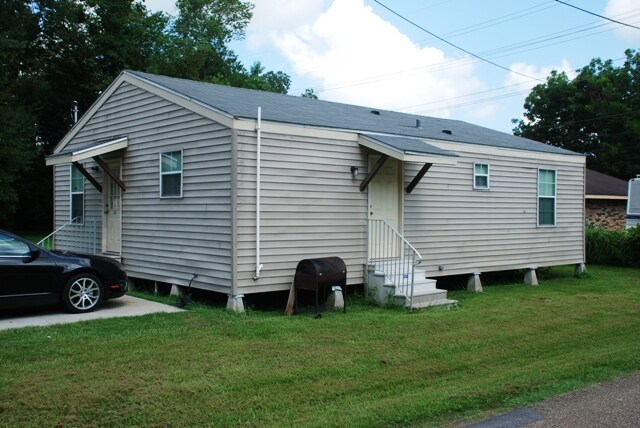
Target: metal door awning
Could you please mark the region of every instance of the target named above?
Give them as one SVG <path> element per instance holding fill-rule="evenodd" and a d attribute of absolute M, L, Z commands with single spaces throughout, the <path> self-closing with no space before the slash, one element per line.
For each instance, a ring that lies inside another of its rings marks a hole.
<path fill-rule="evenodd" d="M 107 141 L 103 141 L 84 146 L 61 151 L 46 158 L 46 165 L 49 166 L 77 162 L 123 149 L 127 148 L 128 144 L 127 136 L 116 139 Z"/>
<path fill-rule="evenodd" d="M 102 192 L 102 186 L 79 162 L 88 159 L 93 159 L 114 182 L 124 191 L 126 191 L 125 185 L 106 164 L 100 156 L 106 154 L 125 149 L 128 147 L 128 137 L 121 137 L 116 139 L 106 141 L 104 140 L 87 145 L 61 151 L 46 158 L 46 165 L 49 166 L 67 164 L 73 164 L 94 187 L 100 192 Z"/>
<path fill-rule="evenodd" d="M 420 139 L 404 137 L 389 136 L 366 134 L 359 134 L 359 144 L 374 150 L 382 155 L 376 164 L 369 172 L 360 185 L 360 191 L 364 191 L 382 167 L 385 162 L 390 156 L 403 162 L 415 162 L 424 164 L 418 173 L 406 188 L 407 193 L 411 193 L 412 191 L 432 165 L 455 165 L 457 162 L 458 155 L 452 152 L 439 148 L 427 143 Z"/>

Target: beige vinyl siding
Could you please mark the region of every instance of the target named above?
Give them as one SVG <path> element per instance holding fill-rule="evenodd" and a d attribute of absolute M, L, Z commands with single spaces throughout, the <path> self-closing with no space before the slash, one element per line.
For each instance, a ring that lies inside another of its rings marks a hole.
<path fill-rule="evenodd" d="M 468 151 L 457 151 L 460 157 L 456 166 L 433 166 L 412 194 L 405 195 L 404 206 L 405 215 L 404 234 L 424 256 L 422 266 L 430 277 L 476 272 L 579 263 L 584 262 L 583 239 L 584 214 L 583 209 L 583 177 L 584 165 L 580 163 L 520 158 L 512 153 L 505 155 L 475 153 L 470 146 Z M 537 227 L 537 192 L 538 168 L 557 170 L 556 227 Z M 473 162 L 490 164 L 491 190 L 473 190 L 473 166 Z M 418 170 L 419 165 L 405 163 L 405 181 L 409 181 Z"/>
<path fill-rule="evenodd" d="M 238 284 L 240 293 L 258 292 L 289 289 L 298 261 L 308 258 L 335 256 L 341 257 L 347 265 L 349 285 L 363 283 L 363 265 L 366 255 L 367 195 L 357 188 L 364 176 L 361 172 L 356 180 L 351 176 L 350 167 L 357 166 L 362 171 L 366 171 L 366 155 L 356 142 L 337 139 L 301 137 L 271 133 L 261 133 L 261 262 L 264 266 L 258 280 L 254 281 L 256 254 L 256 133 L 240 131 L 238 136 Z"/>
<path fill-rule="evenodd" d="M 179 106 L 124 82 L 99 109 L 67 147 L 79 146 L 106 139 L 125 136 L 129 139 L 122 166 L 126 191 L 122 195 L 122 260 L 129 276 L 161 281 L 181 285 L 187 285 L 193 273 L 199 274 L 193 286 L 227 293 L 231 286 L 231 130 Z M 159 153 L 183 149 L 183 198 L 161 199 L 159 193 Z M 56 221 L 68 203 L 68 196 L 61 189 L 68 185 L 68 173 L 56 175 Z M 93 198 L 92 202 L 100 213 L 101 199 Z M 85 189 L 93 188 L 87 181 Z"/>

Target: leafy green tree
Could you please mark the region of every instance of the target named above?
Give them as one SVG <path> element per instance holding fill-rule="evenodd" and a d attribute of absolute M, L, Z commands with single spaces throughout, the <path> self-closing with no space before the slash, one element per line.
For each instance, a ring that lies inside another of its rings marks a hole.
<path fill-rule="evenodd" d="M 312 88 L 307 88 L 300 96 L 305 98 L 318 99 L 318 96 L 317 96 Z"/>
<path fill-rule="evenodd" d="M 280 71 L 276 72 L 270 71 L 266 72 L 260 62 L 255 62 L 249 69 L 248 73 L 241 77 L 239 82 L 242 87 L 284 94 L 288 93 L 291 81 L 288 75 Z"/>
<path fill-rule="evenodd" d="M 640 173 L 640 151 L 637 143 L 640 139 L 640 54 L 633 50 L 627 50 L 625 64 L 616 68 L 611 60 L 594 59 L 586 66 L 578 71 L 578 75 L 572 80 L 564 73 L 552 72 L 545 83 L 535 86 L 524 102 L 524 119 L 513 121 L 515 125 L 514 134 L 578 152 L 586 154 L 588 167 L 626 180 Z"/>
<path fill-rule="evenodd" d="M 0 79 L 0 160 L 0 227 L 7 228 L 15 225 L 15 217 L 21 202 L 21 188 L 27 175 L 32 169 L 38 159 L 38 150 L 35 144 L 36 126 L 36 118 L 35 109 L 27 103 L 23 96 L 29 84 L 29 76 L 34 72 L 37 55 L 37 43 L 39 30 L 37 18 L 26 3 L 19 1 L 1 1 L 0 7 Z"/>
<path fill-rule="evenodd" d="M 0 203 L 3 207 L 0 217 L 0 227 L 13 223 L 17 227 L 51 227 L 51 170 L 44 167 L 44 159 L 73 125 L 72 104 L 77 101 L 81 114 L 86 111 L 110 82 L 125 68 L 179 77 L 284 93 L 288 92 L 290 77 L 281 72 L 266 71 L 258 62 L 248 70 L 228 47 L 230 41 L 242 38 L 251 16 L 252 4 L 241 0 L 177 0 L 178 14 L 174 17 L 161 12 L 150 13 L 142 0 L 30 0 L 24 1 L 0 0 L 0 118 L 3 124 L 0 134 Z M 18 224 L 12 218 L 26 223 Z M 42 224 L 32 225 L 33 220 Z"/>
<path fill-rule="evenodd" d="M 228 42 L 244 37 L 244 29 L 250 20 L 252 5 L 238 0 L 177 0 L 178 15 L 170 20 L 165 30 L 166 39 L 163 48 L 154 53 L 151 71 L 171 76 L 227 84 L 237 83 L 240 76 L 244 77 L 246 71 L 236 56 L 227 46 Z"/>

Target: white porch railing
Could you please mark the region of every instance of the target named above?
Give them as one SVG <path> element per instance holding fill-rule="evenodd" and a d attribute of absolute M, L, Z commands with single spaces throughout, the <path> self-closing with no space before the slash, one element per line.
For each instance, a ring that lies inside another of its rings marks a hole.
<path fill-rule="evenodd" d="M 97 232 L 98 222 L 96 218 L 84 217 L 84 223 L 79 223 L 80 218 L 75 218 L 69 222 L 61 226 L 36 244 L 46 249 L 69 251 L 86 254 L 97 254 Z"/>
<path fill-rule="evenodd" d="M 409 303 L 410 310 L 413 302 L 415 268 L 422 260 L 420 253 L 394 228 L 387 221 L 371 219 L 369 223 L 368 244 L 368 264 L 375 266 L 376 271 L 384 272 L 385 279 L 394 284 L 396 293 L 405 297 Z"/>

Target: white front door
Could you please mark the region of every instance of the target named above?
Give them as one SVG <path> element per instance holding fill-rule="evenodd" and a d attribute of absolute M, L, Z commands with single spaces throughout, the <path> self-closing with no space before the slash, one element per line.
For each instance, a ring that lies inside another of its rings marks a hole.
<path fill-rule="evenodd" d="M 104 226 L 103 231 L 104 242 L 103 247 L 103 252 L 108 252 L 121 253 L 121 219 L 122 213 L 121 188 L 107 174 L 103 172 L 104 176 L 103 185 L 103 199 L 104 211 L 103 222 Z M 121 178 L 121 167 L 120 160 L 108 163 L 109 167 L 116 177 Z"/>
<path fill-rule="evenodd" d="M 395 229 L 400 232 L 401 230 L 401 196 L 402 196 L 400 183 L 401 163 L 396 159 L 388 158 L 381 169 L 369 184 L 368 188 L 369 214 L 369 219 L 385 220 Z M 381 156 L 371 155 L 369 158 L 369 170 L 371 170 Z"/>
<path fill-rule="evenodd" d="M 388 158 L 381 169 L 368 185 L 368 196 L 369 212 L 368 216 L 370 220 L 384 220 L 398 232 L 402 234 L 402 202 L 401 179 L 402 167 L 400 161 L 392 158 Z M 371 258 L 388 257 L 394 257 L 399 256 L 399 247 L 391 243 L 389 234 L 385 232 L 384 226 L 378 222 L 372 222 L 369 234 L 369 254 Z M 369 158 L 369 171 L 374 167 L 380 157 L 372 154 Z"/>

